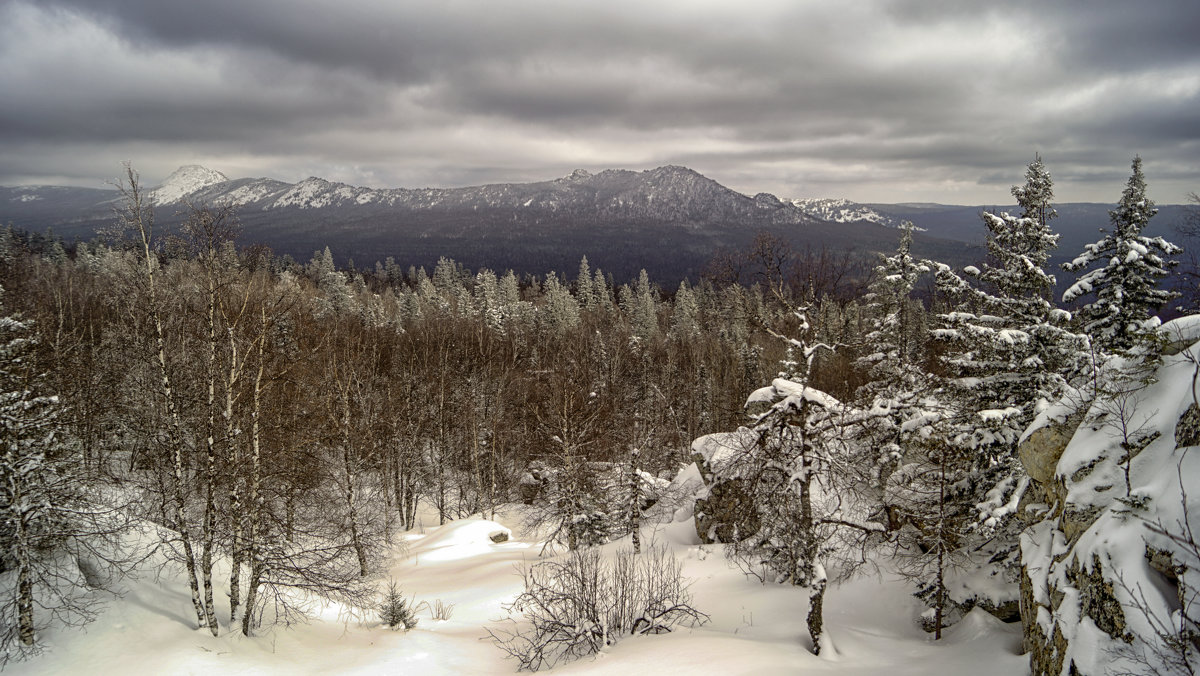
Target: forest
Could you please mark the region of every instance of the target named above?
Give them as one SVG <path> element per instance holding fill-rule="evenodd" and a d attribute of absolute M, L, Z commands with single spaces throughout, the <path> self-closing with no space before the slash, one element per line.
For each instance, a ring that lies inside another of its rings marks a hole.
<path fill-rule="evenodd" d="M 185 572 L 190 591 L 189 622 L 216 635 L 222 626 L 248 636 L 306 614 L 296 595 L 316 595 L 357 607 L 376 607 L 384 556 L 425 505 L 442 524 L 520 502 L 545 539 L 544 553 L 566 552 L 571 565 L 598 567 L 592 547 L 637 534 L 657 503 L 689 503 L 701 541 L 725 543 L 731 560 L 756 579 L 804 588 L 812 652 L 831 649 L 822 618 L 826 588 L 871 562 L 885 561 L 904 575 L 927 608 L 926 628 L 935 638 L 974 607 L 1028 623 L 1017 608 L 1032 484 L 1017 449 L 1033 424 L 1064 399 L 1087 402 L 1145 381 L 1163 357 L 1159 313 L 1176 312 L 1178 293 L 1164 286 L 1180 247 L 1139 233 L 1153 215 L 1139 158 L 1105 234 L 1064 267 L 1077 278 L 1062 298 L 1054 298 L 1052 180 L 1039 158 L 1012 192 L 1022 213 L 983 213 L 988 259 L 961 269 L 910 255 L 911 224 L 897 250 L 873 262 L 816 248 L 801 253 L 765 231 L 743 250 L 715 252 L 700 282 L 662 289 L 645 273 L 626 283 L 580 261 L 578 271 L 534 277 L 465 267 L 445 257 L 430 271 L 381 261 L 373 269 L 337 268 L 327 247 L 302 264 L 260 247 L 239 247 L 237 213 L 221 206 L 192 204 L 179 233 L 163 233 L 131 168 L 112 227 L 89 242 L 64 243 L 9 227 L 0 233 L 2 452 L 0 459 L 0 662 L 35 654 L 44 626 L 85 624 L 103 611 L 89 591 L 137 570 L 150 554 L 129 533 L 143 532 Z M 580 647 L 538 637 L 499 643 L 529 669 Z M 701 618 L 680 596 L 684 613 L 622 625 L 628 634 Z M 704 481 L 700 494 L 667 495 L 678 473 L 695 462 Z M 562 579 L 526 574 L 528 601 Z M 229 589 L 229 616 L 218 618 L 213 589 Z M 1154 441 L 1127 428 L 1126 449 Z M 1197 614 L 1184 603 L 1182 632 L 1192 631 Z M 1196 665 L 1194 650 L 1184 640 L 1179 664 Z M 974 591 L 950 580 L 988 580 Z M 1134 451 L 1124 461 L 1127 497 Z"/>

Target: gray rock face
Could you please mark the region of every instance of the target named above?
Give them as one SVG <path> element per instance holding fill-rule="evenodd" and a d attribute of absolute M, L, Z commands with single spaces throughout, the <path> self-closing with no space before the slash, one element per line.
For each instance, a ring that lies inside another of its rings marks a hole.
<path fill-rule="evenodd" d="M 1081 413 L 1070 417 L 1064 423 L 1048 425 L 1037 430 L 1018 446 L 1018 455 L 1029 476 L 1034 480 L 1042 484 L 1051 483 L 1054 479 L 1058 462 L 1083 418 Z"/>
<path fill-rule="evenodd" d="M 1157 476 L 1163 472 L 1175 475 L 1183 449 L 1200 445 L 1200 407 L 1193 404 L 1184 409 L 1178 393 L 1190 372 L 1191 363 L 1167 359 L 1146 386 L 1143 398 L 1158 407 L 1142 406 L 1135 414 L 1145 427 L 1122 439 L 1121 430 L 1105 428 L 1104 415 L 1111 415 L 1111 402 L 1095 401 L 1085 411 L 1031 433 L 1018 448 L 1019 458 L 1032 480 L 1020 506 L 1027 529 L 1023 532 L 1020 611 L 1025 647 L 1034 676 L 1073 674 L 1096 676 L 1131 669 L 1118 661 L 1147 655 L 1135 673 L 1165 673 L 1151 644 L 1158 639 L 1142 625 L 1150 606 L 1169 614 L 1171 589 L 1183 590 L 1182 570 L 1170 550 L 1175 546 L 1168 538 L 1155 539 L 1150 524 L 1180 502 L 1179 496 L 1160 489 L 1179 482 L 1178 476 Z M 1140 603 L 1129 598 L 1134 585 L 1146 592 Z M 1133 481 L 1128 489 L 1123 485 L 1122 473 L 1132 467 Z"/>
<path fill-rule="evenodd" d="M 1200 445 L 1200 409 L 1194 403 L 1189 406 L 1176 425 L 1175 432 L 1176 447 L 1180 448 Z"/>
<path fill-rule="evenodd" d="M 695 506 L 695 520 L 697 533 L 702 542 L 707 544 L 716 543 L 733 543 L 752 535 L 760 529 L 760 522 L 756 507 L 744 488 L 741 478 L 717 482 L 710 487 L 708 497 L 697 499 Z"/>

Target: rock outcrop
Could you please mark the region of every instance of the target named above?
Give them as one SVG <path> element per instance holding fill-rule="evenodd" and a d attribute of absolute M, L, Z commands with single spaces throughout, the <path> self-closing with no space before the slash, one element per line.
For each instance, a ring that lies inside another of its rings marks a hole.
<path fill-rule="evenodd" d="M 725 470 L 745 444 L 754 444 L 758 436 L 746 428 L 742 428 L 735 432 L 711 434 L 697 439 L 693 444 L 693 457 L 705 487 L 695 501 L 694 513 L 697 535 L 703 543 L 734 543 L 755 533 L 762 527 L 757 507 L 745 487 L 742 479 L 724 476 Z"/>
<path fill-rule="evenodd" d="M 1181 606 L 1188 612 L 1187 581 L 1200 575 L 1177 562 L 1195 559 L 1200 549 L 1176 538 L 1189 525 L 1200 529 L 1200 514 L 1189 513 L 1185 486 L 1200 479 L 1200 463 L 1184 451 L 1200 445 L 1200 414 L 1191 397 L 1196 354 L 1200 354 L 1200 343 L 1166 354 L 1155 372 L 1142 374 L 1143 381 L 1091 399 L 1076 395 L 1072 404 L 1063 404 L 1044 413 L 1018 445 L 1019 457 L 1033 481 L 1020 507 L 1027 526 L 1021 538 L 1022 558 L 1020 609 L 1031 673 L 1037 676 L 1069 674 L 1168 673 L 1180 668 L 1181 653 L 1164 640 L 1162 627 L 1171 627 Z"/>

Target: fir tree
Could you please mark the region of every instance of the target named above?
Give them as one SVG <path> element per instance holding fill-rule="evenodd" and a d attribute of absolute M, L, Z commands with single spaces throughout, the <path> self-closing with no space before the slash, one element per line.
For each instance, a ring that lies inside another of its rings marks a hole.
<path fill-rule="evenodd" d="M 644 340 L 654 337 L 658 332 L 657 303 L 646 270 L 642 268 L 628 303 L 628 310 L 634 335 Z"/>
<path fill-rule="evenodd" d="M 542 313 L 544 324 L 549 331 L 554 334 L 560 334 L 577 326 L 580 321 L 580 309 L 579 304 L 568 288 L 561 284 L 554 273 L 549 273 L 544 284 L 545 304 Z"/>
<path fill-rule="evenodd" d="M 1017 441 L 1038 410 L 1057 398 L 1085 357 L 1085 341 L 1066 327 L 1071 315 L 1054 307 L 1048 299 L 1056 281 L 1044 268 L 1058 239 L 1041 218 L 1051 213 L 1049 179 L 1039 161 L 1030 164 L 1031 183 L 1014 191 L 1026 211 L 1037 217 L 1015 217 L 1005 213 L 984 213 L 989 259 L 981 268 L 969 266 L 962 277 L 943 264 L 937 268 L 938 288 L 956 302 L 956 309 L 939 315 L 940 325 L 931 332 L 942 348 L 941 363 L 946 375 L 935 397 L 949 411 L 939 433 L 949 447 L 937 454 L 944 459 L 962 459 L 970 487 L 958 498 L 976 506 L 980 535 L 991 537 L 992 561 L 1002 565 L 1007 577 L 1012 577 L 1016 539 L 1015 508 L 1029 481 L 1016 455 Z"/>
<path fill-rule="evenodd" d="M 1033 219 L 1043 226 L 1058 215 L 1056 211 L 1052 206 L 1053 196 L 1053 182 L 1038 153 L 1034 161 L 1027 167 L 1025 184 L 1020 186 L 1012 186 L 1011 193 L 1016 199 L 1022 210 L 1021 217 Z"/>
<path fill-rule="evenodd" d="M 1082 352 L 1081 338 L 1066 328 L 1071 315 L 1054 307 L 1049 299 L 1056 281 L 1044 268 L 1060 236 L 1053 234 L 1041 217 L 1022 217 L 985 212 L 982 216 L 989 233 L 987 240 L 989 260 L 980 267 L 967 266 L 964 278 L 942 264 L 937 271 L 938 289 L 955 299 L 963 309 L 941 314 L 942 326 L 933 333 L 949 350 L 942 359 L 952 376 L 947 385 L 956 392 L 953 399 L 962 403 L 966 427 L 960 441 L 996 457 L 1009 455 L 1040 402 L 1055 401 Z M 1051 214 L 1049 180 L 1039 159 L 1030 165 L 1031 184 L 1014 190 L 1027 213 Z"/>
<path fill-rule="evenodd" d="M 902 236 L 896 254 L 882 257 L 866 296 L 865 314 L 875 327 L 862 337 L 861 355 L 855 365 L 865 371 L 868 381 L 857 393 L 869 415 L 862 426 L 863 433 L 872 440 L 871 446 L 878 450 L 874 472 L 877 485 L 882 486 L 889 472 L 905 456 L 903 432 L 906 421 L 922 415 L 922 395 L 929 389 L 929 379 L 924 369 L 924 309 L 911 296 L 920 277 L 933 271 L 935 263 L 912 258 L 910 251 L 914 225 L 907 221 L 902 224 Z"/>
<path fill-rule="evenodd" d="M 1095 339 L 1103 350 L 1121 353 L 1145 342 L 1159 323 L 1156 313 L 1164 305 L 1179 294 L 1158 287 L 1158 283 L 1177 262 L 1164 258 L 1182 252 L 1180 248 L 1160 237 L 1151 238 L 1140 234 L 1157 211 L 1147 195 L 1141 157 L 1134 157 L 1131 174 L 1116 209 L 1108 211 L 1113 230 L 1097 242 L 1086 245 L 1084 251 L 1072 261 L 1063 265 L 1065 270 L 1082 273 L 1062 297 L 1067 303 L 1088 296 L 1093 298 L 1079 310 L 1084 332 Z"/>
<path fill-rule="evenodd" d="M 588 310 L 594 309 L 597 303 L 597 299 L 595 294 L 587 257 L 583 256 L 580 262 L 576 283 L 576 295 L 580 304 L 583 309 Z"/>
<path fill-rule="evenodd" d="M 380 603 L 378 610 L 381 621 L 394 631 L 399 630 L 408 630 L 416 627 L 418 623 L 415 610 L 410 600 L 404 597 L 395 580 L 390 580 L 383 599 Z"/>
<path fill-rule="evenodd" d="M 686 280 L 681 281 L 680 286 L 675 296 L 671 322 L 671 332 L 674 336 L 687 339 L 697 336 L 700 331 L 697 316 L 699 311 L 695 296 Z"/>

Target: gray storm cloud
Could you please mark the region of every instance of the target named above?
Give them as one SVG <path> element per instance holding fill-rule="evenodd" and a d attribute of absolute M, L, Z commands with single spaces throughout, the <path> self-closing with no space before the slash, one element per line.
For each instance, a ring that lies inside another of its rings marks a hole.
<path fill-rule="evenodd" d="M 845 196 L 865 201 L 992 203 L 1003 199 L 1035 151 L 1043 154 L 1059 184 L 1060 200 L 1115 201 L 1131 156 L 1141 153 L 1156 200 L 1175 203 L 1200 185 L 1200 74 L 1200 5 L 1191 0 L 1145 4 L 1106 2 L 1012 3 L 984 11 L 974 3 L 935 1 L 828 3 L 762 2 L 455 3 L 224 1 L 174 3 L 103 0 L 0 3 L 0 183 L 53 182 L 98 185 L 129 159 L 149 178 L 164 176 L 179 164 L 199 162 L 233 175 L 267 175 L 291 181 L 312 174 L 359 184 L 418 186 L 546 179 L 574 169 L 684 164 L 745 192 L 768 191 L 787 196 Z"/>

